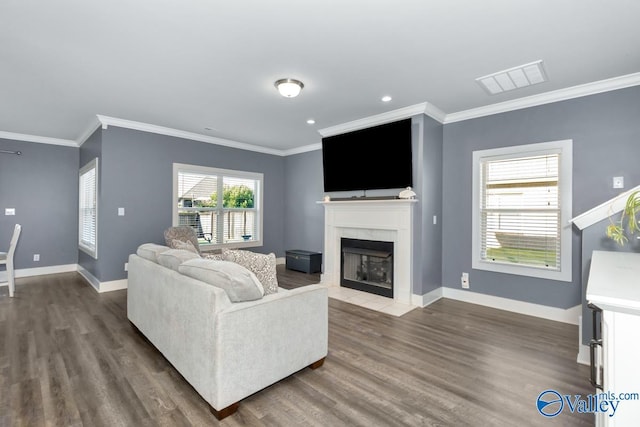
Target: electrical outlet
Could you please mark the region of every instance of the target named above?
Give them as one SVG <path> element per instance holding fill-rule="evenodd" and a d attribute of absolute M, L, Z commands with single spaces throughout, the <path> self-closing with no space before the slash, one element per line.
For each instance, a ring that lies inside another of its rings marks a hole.
<path fill-rule="evenodd" d="M 124 263 L 124 271 L 127 272 L 128 270 L 128 263 Z"/>
<path fill-rule="evenodd" d="M 620 189 L 624 188 L 624 177 L 620 176 L 618 177 L 613 177 L 613 188 L 616 189 Z"/>
<path fill-rule="evenodd" d="M 8 216 L 13 216 L 17 213 L 15 213 L 15 208 L 5 208 L 5 215 Z"/>
<path fill-rule="evenodd" d="M 40 254 L 34 254 L 33 257 L 33 261 L 37 262 L 40 261 Z"/>
<path fill-rule="evenodd" d="M 468 289 L 470 285 L 469 280 L 469 274 L 465 272 L 463 272 L 461 278 L 461 284 L 462 288 L 467 289 Z"/>

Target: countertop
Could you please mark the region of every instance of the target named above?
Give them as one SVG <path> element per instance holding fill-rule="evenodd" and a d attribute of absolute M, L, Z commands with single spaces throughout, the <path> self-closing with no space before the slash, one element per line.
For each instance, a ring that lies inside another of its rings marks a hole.
<path fill-rule="evenodd" d="M 640 253 L 615 252 L 611 251 L 593 251 L 586 293 L 586 300 L 602 309 L 640 315 Z"/>

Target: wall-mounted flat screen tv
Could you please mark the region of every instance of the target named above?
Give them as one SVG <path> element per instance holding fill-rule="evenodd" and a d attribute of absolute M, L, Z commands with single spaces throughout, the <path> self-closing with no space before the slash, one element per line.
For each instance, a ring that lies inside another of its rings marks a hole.
<path fill-rule="evenodd" d="M 412 179 L 412 163 L 411 118 L 369 128 L 322 138 L 324 192 L 403 188 L 413 186 Z"/>

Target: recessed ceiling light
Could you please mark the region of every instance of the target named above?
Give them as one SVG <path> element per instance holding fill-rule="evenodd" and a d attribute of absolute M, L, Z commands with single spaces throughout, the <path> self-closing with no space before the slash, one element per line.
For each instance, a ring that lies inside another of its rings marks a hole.
<path fill-rule="evenodd" d="M 390 102 L 392 99 L 392 97 L 387 95 L 385 96 L 384 96 L 380 99 L 384 102 Z"/>
<path fill-rule="evenodd" d="M 515 67 L 475 79 L 488 93 L 492 95 L 548 81 L 542 65 L 542 59 L 534 62 Z"/>
<path fill-rule="evenodd" d="M 311 125 L 316 123 L 314 119 L 309 119 L 305 122 L 310 125 Z"/>

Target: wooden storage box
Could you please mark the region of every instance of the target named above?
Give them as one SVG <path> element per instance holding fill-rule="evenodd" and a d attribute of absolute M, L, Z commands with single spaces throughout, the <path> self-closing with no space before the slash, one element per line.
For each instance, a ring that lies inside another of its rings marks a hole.
<path fill-rule="evenodd" d="M 286 268 L 292 270 L 304 272 L 309 274 L 321 272 L 322 258 L 322 253 L 303 250 L 288 250 L 286 253 Z"/>

